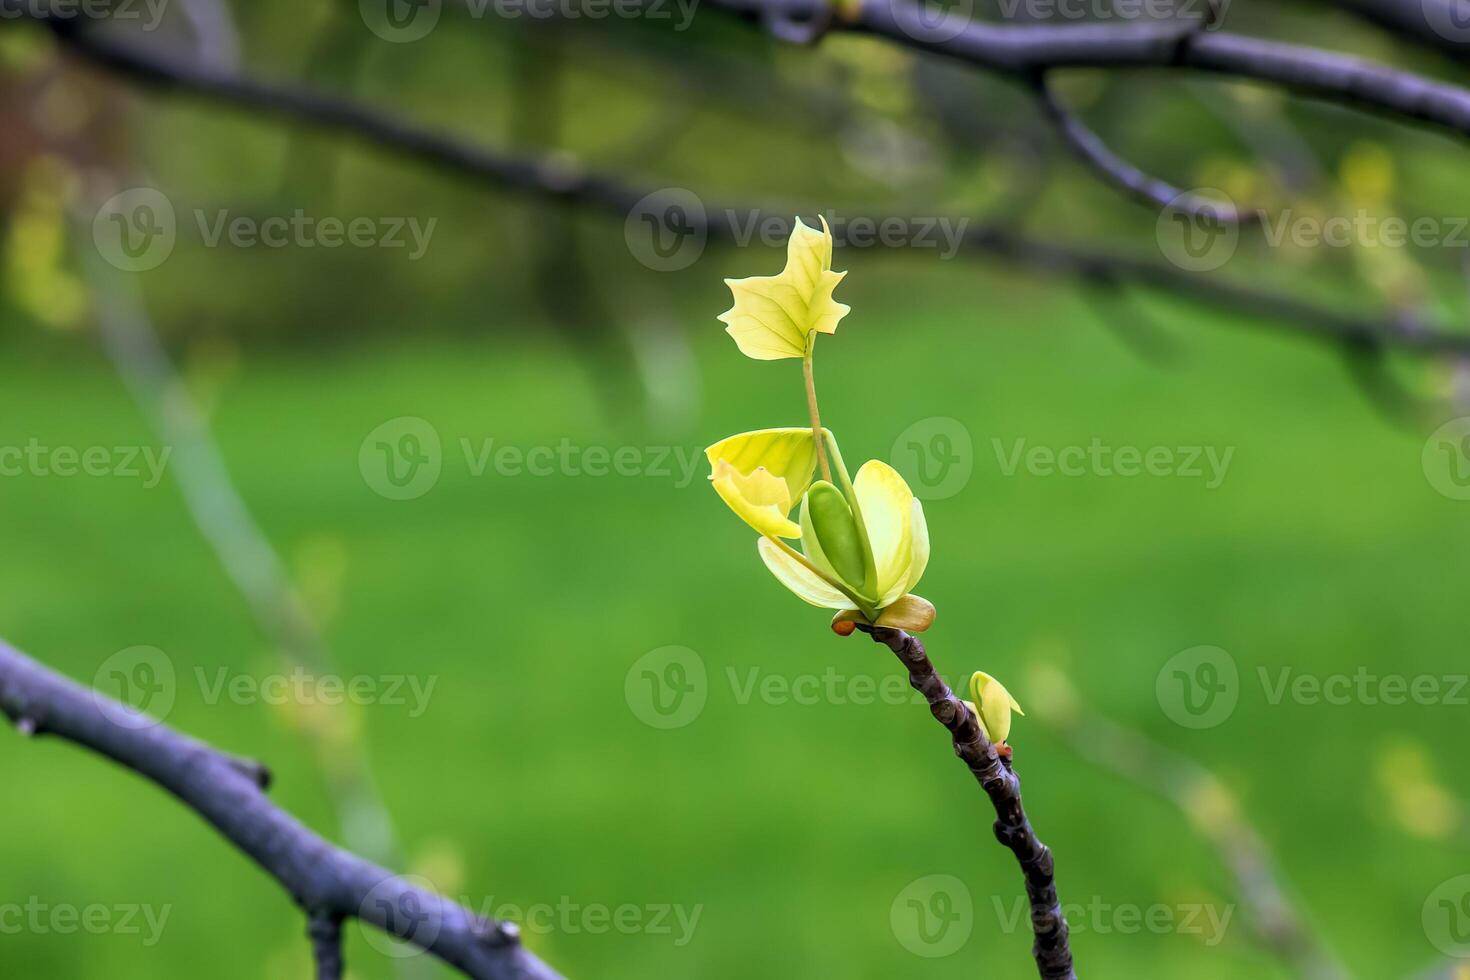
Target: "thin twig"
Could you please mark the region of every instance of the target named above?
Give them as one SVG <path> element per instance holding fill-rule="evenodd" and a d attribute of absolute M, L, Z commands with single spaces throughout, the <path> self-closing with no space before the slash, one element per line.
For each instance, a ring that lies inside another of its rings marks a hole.
<path fill-rule="evenodd" d="M 920 641 L 906 632 L 889 628 L 858 626 L 876 642 L 886 645 L 907 668 L 911 686 L 926 698 L 933 716 L 951 733 L 955 751 L 990 798 L 997 815 L 994 830 L 997 839 L 1014 853 L 1024 875 L 1034 936 L 1033 955 L 1042 980 L 1076 980 L 1069 942 L 1069 928 L 1058 898 L 1052 853 L 1037 837 L 1022 806 L 1019 777 L 980 728 L 976 718 L 936 672 Z"/>
<path fill-rule="evenodd" d="M 562 980 L 561 976 L 521 946 L 514 924 L 487 919 L 439 895 L 420 889 L 385 869 L 327 842 L 272 802 L 236 759 L 54 672 L 0 641 L 0 710 L 25 732 L 35 735 L 54 735 L 91 749 L 158 784 L 196 812 L 280 884 L 309 917 L 356 918 L 438 958 L 476 980 Z"/>
<path fill-rule="evenodd" d="M 1077 155 L 1105 180 L 1147 205 L 1183 212 L 1200 219 L 1233 224 L 1245 223 L 1259 218 L 1259 212 L 1238 210 L 1234 205 L 1198 195 L 1147 174 L 1111 149 L 1061 101 L 1048 78 L 1042 74 L 1035 81 L 1038 98 L 1060 134 Z"/>
<path fill-rule="evenodd" d="M 325 677 L 336 673 L 333 655 L 273 546 L 236 487 L 208 425 L 154 329 L 136 283 L 108 268 L 93 251 L 79 248 L 83 278 L 92 295 L 95 318 L 104 349 L 138 407 L 163 444 L 173 447 L 173 472 L 188 513 L 227 576 L 243 598 L 283 667 Z M 374 860 L 395 864 L 401 857 L 392 818 L 377 789 L 364 743 L 360 737 L 330 740 L 308 726 L 307 734 L 323 766 L 346 845 Z"/>
<path fill-rule="evenodd" d="M 1059 677 L 1049 677 L 1048 682 L 1064 684 L 1065 698 L 1057 710 L 1037 712 L 1039 718 L 1059 731 L 1080 755 L 1174 804 L 1189 820 L 1192 826 L 1211 844 L 1235 880 L 1238 892 L 1264 945 L 1297 976 L 1311 980 L 1344 980 L 1349 974 L 1323 939 L 1311 930 L 1288 897 L 1268 846 L 1241 812 L 1234 795 L 1215 773 L 1180 753 L 1081 705 L 1073 688 Z"/>
<path fill-rule="evenodd" d="M 328 912 L 319 912 L 308 915 L 308 937 L 311 943 L 315 962 L 317 980 L 341 980 L 343 973 L 342 936 L 342 921 L 340 917 Z"/>

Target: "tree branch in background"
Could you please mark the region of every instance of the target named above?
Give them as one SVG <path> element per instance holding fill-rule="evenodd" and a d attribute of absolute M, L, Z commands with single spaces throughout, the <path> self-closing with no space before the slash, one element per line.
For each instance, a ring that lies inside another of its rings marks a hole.
<path fill-rule="evenodd" d="M 1042 980 L 1076 980 L 1069 940 L 1069 928 L 1058 899 L 1052 853 L 1038 838 L 1030 824 L 1022 804 L 1019 779 L 981 729 L 976 718 L 936 672 L 920 640 L 901 630 L 859 625 L 859 629 L 890 649 L 908 670 L 911 686 L 925 698 L 934 717 L 951 733 L 955 753 L 965 763 L 992 803 L 998 816 L 993 829 L 998 840 L 1013 852 L 1024 875 L 1034 937 L 1033 954 Z"/>
<path fill-rule="evenodd" d="M 562 980 L 561 976 L 521 946 L 515 924 L 486 919 L 447 899 L 409 884 L 388 871 L 327 842 L 265 798 L 263 766 L 247 765 L 122 704 L 59 675 L 0 641 L 0 709 L 25 735 L 54 735 L 88 748 L 153 781 L 196 812 L 279 883 L 306 914 L 320 978 L 341 974 L 330 950 L 340 951 L 340 934 L 326 925 L 354 917 L 437 957 L 475 980 Z"/>
<path fill-rule="evenodd" d="M 877 35 L 905 47 L 935 53 L 1026 82 L 1038 74 L 1061 68 L 1185 68 L 1266 82 L 1315 99 L 1348 105 L 1470 136 L 1470 90 L 1379 63 L 1319 49 L 1218 31 L 1202 32 L 1200 19 L 1120 24 L 1000 25 L 979 21 L 964 13 L 939 11 L 918 0 L 854 0 L 827 22 L 828 29 Z M 763 21 L 778 13 L 787 20 L 812 21 L 828 6 L 826 0 L 711 0 L 712 6 Z"/>
<path fill-rule="evenodd" d="M 1034 81 L 1039 99 L 1056 128 L 1078 157 L 1104 179 L 1129 195 L 1149 205 L 1185 212 L 1200 220 L 1237 224 L 1257 217 L 1254 212 L 1239 212 L 1233 205 L 1204 198 L 1149 175 L 1124 159 L 1108 147 L 1101 138 L 1067 108 L 1058 96 L 1047 77 L 1041 76 Z"/>
<path fill-rule="evenodd" d="M 597 208 L 627 217 L 652 190 L 636 188 L 615 177 L 582 170 L 566 160 L 513 155 L 470 144 L 380 111 L 302 88 L 218 71 L 169 54 L 85 32 L 69 21 L 45 21 L 72 52 L 94 64 L 165 91 L 204 98 L 266 116 L 327 128 L 487 185 Z M 1362 341 L 1418 353 L 1470 352 L 1470 335 L 1439 331 L 1405 334 L 1394 322 L 1334 311 L 1296 298 L 1230 283 L 1225 279 L 1186 272 L 1176 267 L 1075 246 L 1049 244 L 1023 236 L 1006 227 L 956 219 L 954 224 L 965 229 L 960 246 L 1040 271 L 1135 282 L 1258 318 L 1250 324 L 1334 343 Z M 718 207 L 707 201 L 704 214 L 689 214 L 689 233 L 706 235 L 712 243 L 741 242 L 741 216 L 753 214 L 778 215 L 792 212 L 784 207 Z M 903 216 L 872 214 L 878 223 Z"/>
<path fill-rule="evenodd" d="M 209 427 L 152 326 L 135 281 L 113 271 L 90 249 L 80 248 L 83 280 L 89 292 L 103 348 L 139 409 L 162 443 L 174 447 L 173 473 L 189 515 L 228 578 L 243 598 L 284 669 L 304 671 L 317 678 L 335 673 L 332 653 L 266 534 L 260 528 L 235 485 Z M 340 707 L 332 709 L 333 732 L 293 717 L 293 726 L 305 732 L 329 787 L 343 839 L 352 848 L 376 861 L 395 862 L 401 858 L 391 815 L 378 793 L 362 736 L 341 736 L 353 728 Z"/>
<path fill-rule="evenodd" d="M 1308 928 L 1287 897 L 1268 847 L 1241 813 L 1236 798 L 1222 780 L 1205 767 L 1142 734 L 1119 725 L 1085 706 L 1064 674 L 1054 667 L 1037 667 L 1032 685 L 1046 701 L 1048 709 L 1036 712 L 1037 718 L 1061 734 L 1078 754 L 1174 804 L 1188 819 L 1192 827 L 1209 841 L 1236 882 L 1239 893 L 1263 942 L 1296 976 L 1312 980 L 1346 980 L 1348 973 L 1322 939 Z"/>

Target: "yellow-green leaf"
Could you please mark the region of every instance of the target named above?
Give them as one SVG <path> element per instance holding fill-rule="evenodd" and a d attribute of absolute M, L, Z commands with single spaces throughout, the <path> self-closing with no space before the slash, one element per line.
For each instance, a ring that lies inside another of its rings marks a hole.
<path fill-rule="evenodd" d="M 801 533 L 800 527 L 788 518 L 791 502 L 786 483 L 759 466 L 750 474 L 742 474 L 725 460 L 719 460 L 711 477 L 713 487 L 730 508 L 759 534 L 787 538 L 799 538 Z"/>
<path fill-rule="evenodd" d="M 989 674 L 977 670 L 972 676 L 970 682 L 971 697 L 978 706 L 980 722 L 990 740 L 998 744 L 1006 741 L 1010 731 L 1013 712 L 1025 716 L 1019 704 L 1003 685 Z"/>
<path fill-rule="evenodd" d="M 824 217 L 820 233 L 797 220 L 788 244 L 786 266 L 779 275 L 725 280 L 734 297 L 734 306 L 719 317 L 743 354 L 761 360 L 804 357 L 815 333 L 834 333 L 839 321 L 850 311 L 847 305 L 836 302 L 831 294 L 846 274 L 832 271 L 832 237 Z"/>
<path fill-rule="evenodd" d="M 911 591 L 918 583 L 927 567 L 930 556 L 930 540 L 926 520 L 921 502 L 916 497 L 912 504 L 911 526 L 912 542 L 912 559 L 904 590 Z"/>
<path fill-rule="evenodd" d="M 812 429 L 808 427 L 784 427 L 751 431 L 731 436 L 709 447 L 705 452 L 713 470 L 722 459 L 740 473 L 749 474 L 760 468 L 786 482 L 789 500 L 793 503 L 801 498 L 811 483 L 816 465 L 816 453 Z"/>
<path fill-rule="evenodd" d="M 854 481 L 854 492 L 868 536 L 876 571 L 876 589 L 880 606 L 887 606 L 898 600 L 907 590 L 914 558 L 913 535 L 914 496 L 900 474 L 889 465 L 877 460 L 870 460 L 861 467 Z"/>
<path fill-rule="evenodd" d="M 782 584 L 804 601 L 815 606 L 832 609 L 843 609 L 852 606 L 852 601 L 833 584 L 791 555 L 770 538 L 762 537 L 758 542 L 758 549 L 761 557 L 769 569 Z"/>

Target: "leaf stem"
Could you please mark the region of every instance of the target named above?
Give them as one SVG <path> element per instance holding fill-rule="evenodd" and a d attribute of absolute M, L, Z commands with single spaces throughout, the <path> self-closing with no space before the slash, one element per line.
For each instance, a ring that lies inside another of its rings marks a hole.
<path fill-rule="evenodd" d="M 823 479 L 831 484 L 832 476 L 824 441 L 815 388 L 813 366 L 814 356 L 815 333 L 807 345 L 803 361 L 803 370 L 807 400 L 817 458 Z"/>
<path fill-rule="evenodd" d="M 853 603 L 853 606 L 871 621 L 877 617 L 877 611 L 873 604 L 858 596 L 850 587 L 839 581 L 835 581 L 821 570 L 803 554 L 778 537 L 767 535 L 766 537 L 790 557 L 822 580 L 835 588 Z"/>

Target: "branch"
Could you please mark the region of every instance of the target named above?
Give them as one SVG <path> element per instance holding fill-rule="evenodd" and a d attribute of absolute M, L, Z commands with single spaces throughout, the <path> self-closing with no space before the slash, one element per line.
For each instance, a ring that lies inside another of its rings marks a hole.
<path fill-rule="evenodd" d="M 1070 684 L 1059 673 L 1047 671 L 1047 683 L 1060 686 L 1059 708 L 1038 713 L 1040 720 L 1056 729 L 1082 756 L 1174 804 L 1214 849 L 1234 879 L 1241 897 L 1263 942 L 1295 975 L 1313 980 L 1345 980 L 1348 974 L 1328 946 L 1304 922 L 1288 898 L 1270 850 L 1240 809 L 1236 798 L 1223 781 L 1209 769 L 1141 733 L 1125 727 L 1082 705 Z"/>
<path fill-rule="evenodd" d="M 95 323 L 105 351 L 132 398 L 162 444 L 174 447 L 172 472 L 187 511 L 231 583 L 237 588 L 284 668 L 318 676 L 335 674 L 333 654 L 312 614 L 294 587 L 277 551 L 255 519 L 232 478 L 210 426 L 158 336 L 135 281 L 107 267 L 92 250 L 79 248 L 81 276 L 92 297 Z M 365 745 L 360 735 L 332 738 L 309 725 L 301 729 L 317 756 L 332 799 L 344 844 L 373 860 L 396 864 L 399 848 L 392 816 L 375 787 Z M 76 229 L 81 242 L 87 233 Z"/>
<path fill-rule="evenodd" d="M 131 44 L 84 33 L 65 20 L 44 21 L 74 54 L 110 71 L 168 92 L 200 97 L 265 116 L 323 127 L 492 187 L 583 205 L 625 216 L 635 209 L 651 189 L 632 187 L 615 178 L 578 169 L 564 160 L 513 155 L 470 144 L 386 113 L 306 89 L 215 70 L 159 51 L 145 50 Z M 1045 243 L 1020 235 L 1006 227 L 959 218 L 950 220 L 964 231 L 960 247 L 1044 271 L 1139 283 L 1270 321 L 1276 329 L 1331 343 L 1367 341 L 1422 354 L 1453 352 L 1470 355 L 1470 334 L 1431 331 L 1407 336 L 1391 322 L 1332 310 L 1287 296 L 1247 287 L 1155 262 L 1116 256 L 1083 247 Z M 724 244 L 744 241 L 740 216 L 760 213 L 774 216 L 792 213 L 787 208 L 707 206 L 704 213 L 689 214 L 689 232 Z M 902 216 L 874 215 L 875 221 L 910 220 Z"/>
<path fill-rule="evenodd" d="M 967 14 L 945 12 L 917 0 L 854 0 L 829 28 L 877 35 L 907 47 L 940 54 L 986 70 L 1027 80 L 1047 71 L 1063 68 L 1186 68 L 1267 82 L 1303 95 L 1435 126 L 1462 135 L 1470 135 L 1470 90 L 1379 63 L 1319 49 L 1218 31 L 1202 33 L 1196 20 L 1118 24 L 998 25 L 977 21 Z M 715 7 L 758 19 L 768 19 L 778 12 L 785 19 L 811 21 L 828 0 L 710 0 Z"/>
<path fill-rule="evenodd" d="M 1257 217 L 1255 212 L 1240 212 L 1231 204 L 1213 201 L 1151 176 L 1124 159 L 1106 145 L 1101 138 L 1067 108 L 1057 95 L 1047 77 L 1043 75 L 1034 80 L 1037 94 L 1048 115 L 1066 142 L 1082 160 L 1100 174 L 1103 179 L 1144 203 L 1167 209 L 1186 212 L 1203 220 L 1236 224 Z"/>
<path fill-rule="evenodd" d="M 386 870 L 327 842 L 267 799 L 247 765 L 46 668 L 0 641 L 0 709 L 22 733 L 55 735 L 91 749 L 153 781 L 195 811 L 279 883 L 308 916 L 320 977 L 331 977 L 334 963 L 329 947 L 341 948 L 326 922 L 355 917 L 437 957 L 475 980 L 563 980 L 559 975 L 520 945 L 515 925 L 483 918 L 448 899 L 415 887 Z"/>
<path fill-rule="evenodd" d="M 1034 935 L 1033 954 L 1042 980 L 1076 980 L 1069 943 L 1069 928 L 1058 899 L 1052 853 L 1036 836 L 1023 809 L 1018 777 L 981 730 L 975 717 L 936 672 L 919 640 L 904 631 L 880 627 L 858 626 L 876 642 L 886 645 L 908 669 L 911 686 L 926 698 L 933 716 L 951 733 L 955 751 L 990 798 L 997 815 L 994 829 L 997 839 L 1014 853 L 1025 878 Z"/>
<path fill-rule="evenodd" d="M 317 970 L 317 980 L 342 980 L 343 970 L 341 918 L 330 913 L 313 913 L 308 920 L 308 936 L 311 942 Z"/>

